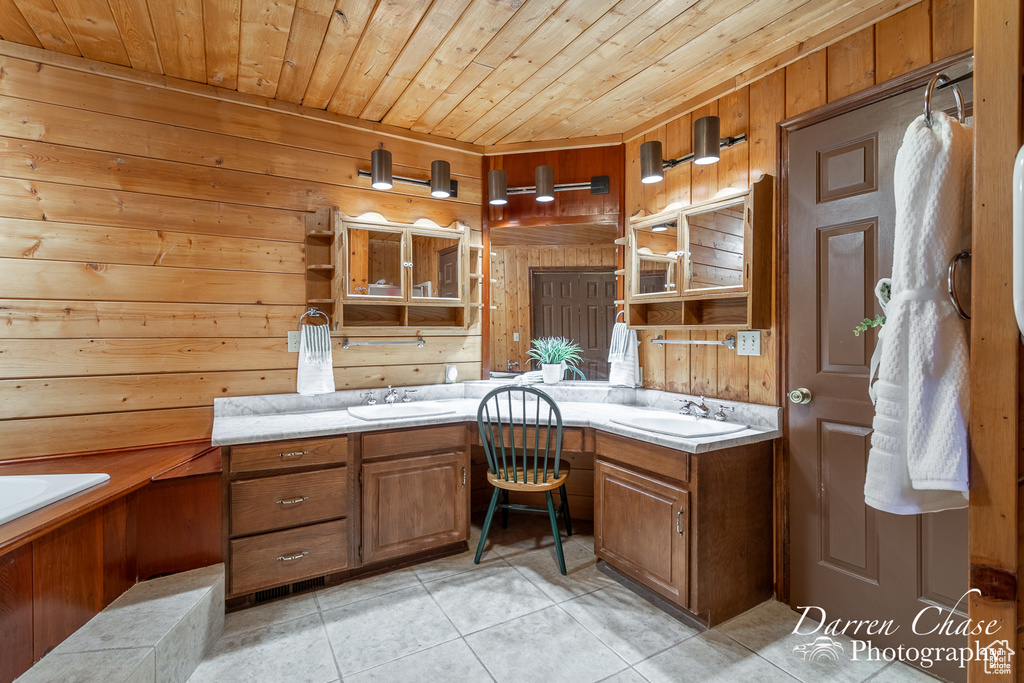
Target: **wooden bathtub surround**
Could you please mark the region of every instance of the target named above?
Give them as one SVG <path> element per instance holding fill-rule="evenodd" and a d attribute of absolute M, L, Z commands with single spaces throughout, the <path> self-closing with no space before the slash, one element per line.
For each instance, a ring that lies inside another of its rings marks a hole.
<path fill-rule="evenodd" d="M 86 490 L 0 526 L 0 641 L 4 646 L 0 661 L 0 683 L 10 682 L 138 581 L 221 562 L 220 469 L 218 448 L 210 448 L 207 441 L 144 449 L 25 460 L 0 465 L 0 475 L 106 472 L 112 476 L 106 484 Z"/>

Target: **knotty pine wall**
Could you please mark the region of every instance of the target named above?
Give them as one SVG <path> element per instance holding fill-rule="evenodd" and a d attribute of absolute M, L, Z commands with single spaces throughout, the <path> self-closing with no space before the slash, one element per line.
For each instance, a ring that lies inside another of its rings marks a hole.
<path fill-rule="evenodd" d="M 779 159 L 777 123 L 791 117 L 972 47 L 973 3 L 969 0 L 925 0 L 804 57 L 626 143 L 625 215 L 631 216 L 657 212 L 675 201 L 687 203 L 708 199 L 726 187 L 744 187 L 766 173 L 776 177 Z M 740 357 L 733 351 L 717 346 L 653 345 L 646 342 L 659 334 L 678 339 L 726 338 L 727 333 L 641 331 L 641 360 L 645 387 L 764 404 L 779 404 L 777 324 L 762 333 L 762 356 Z M 719 115 L 723 137 L 746 133 L 749 141 L 722 151 L 720 163 L 706 166 L 682 165 L 667 171 L 665 181 L 650 186 L 640 183 L 639 146 L 647 140 L 662 140 L 666 160 L 692 152 L 692 122 L 704 115 Z"/>
<path fill-rule="evenodd" d="M 506 371 L 509 361 L 518 362 L 520 371 L 532 369 L 527 353 L 532 337 L 532 318 L 530 302 L 530 269 L 536 267 L 604 266 L 614 270 L 616 266 L 616 245 L 601 246 L 593 245 L 536 245 L 529 246 L 492 247 L 490 267 L 492 282 L 491 304 L 498 308 L 491 311 L 490 330 L 491 368 L 498 371 Z M 513 332 L 519 332 L 519 342 L 513 341 Z"/>
<path fill-rule="evenodd" d="M 297 354 L 287 353 L 286 332 L 296 330 L 305 307 L 303 232 L 306 213 L 334 204 L 351 216 L 374 210 L 391 220 L 409 222 L 424 216 L 446 227 L 457 219 L 474 228 L 473 242 L 480 242 L 481 156 L 475 152 L 378 134 L 367 127 L 339 125 L 334 115 L 299 116 L 298 108 L 196 85 L 0 41 L 0 429 L 4 444 L 0 459 L 208 438 L 211 432 L 213 397 L 294 392 Z M 339 336 L 333 345 L 337 389 L 442 382 L 444 362 L 458 362 L 462 380 L 480 376 L 481 342 L 479 322 L 464 334 L 411 330 L 427 339 L 426 347 L 393 347 L 385 353 L 371 346 L 341 350 Z M 373 191 L 356 170 L 369 168 L 369 153 L 380 141 L 393 152 L 396 175 L 427 178 L 432 159 L 448 159 L 460 194 L 453 200 L 430 199 L 427 188 L 398 184 L 389 192 Z"/>

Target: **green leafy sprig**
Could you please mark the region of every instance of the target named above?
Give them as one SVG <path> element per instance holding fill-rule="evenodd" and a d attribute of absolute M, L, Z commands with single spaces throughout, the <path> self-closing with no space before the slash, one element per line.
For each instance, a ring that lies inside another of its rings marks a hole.
<path fill-rule="evenodd" d="M 560 364 L 564 362 L 567 366 L 572 367 L 579 364 L 582 360 L 582 348 L 574 342 L 562 337 L 546 337 L 532 340 L 533 347 L 527 352 L 527 356 L 544 364 Z"/>

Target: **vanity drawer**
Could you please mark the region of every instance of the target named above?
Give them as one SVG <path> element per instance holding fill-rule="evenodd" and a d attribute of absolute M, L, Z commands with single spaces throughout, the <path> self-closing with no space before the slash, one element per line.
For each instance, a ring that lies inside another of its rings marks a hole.
<path fill-rule="evenodd" d="M 231 447 L 230 464 L 230 472 L 235 473 L 290 468 L 306 466 L 346 463 L 348 455 L 348 442 L 345 436 L 327 438 L 237 445 Z"/>
<path fill-rule="evenodd" d="M 231 536 L 240 536 L 339 517 L 347 515 L 347 467 L 322 470 L 254 479 L 233 481 L 230 485 L 230 508 Z"/>
<path fill-rule="evenodd" d="M 365 434 L 362 438 L 362 456 L 364 460 L 379 457 L 419 454 L 444 451 L 461 451 L 467 447 L 467 430 L 463 424 L 438 427 L 418 428 L 401 431 Z"/>
<path fill-rule="evenodd" d="M 339 520 L 284 531 L 280 531 L 231 541 L 231 595 L 243 594 L 343 570 L 348 567 L 348 555 L 347 520 Z"/>
<path fill-rule="evenodd" d="M 625 464 L 682 482 L 689 482 L 690 467 L 689 453 L 598 431 L 596 435 L 596 453 L 599 458 L 610 460 Z"/>

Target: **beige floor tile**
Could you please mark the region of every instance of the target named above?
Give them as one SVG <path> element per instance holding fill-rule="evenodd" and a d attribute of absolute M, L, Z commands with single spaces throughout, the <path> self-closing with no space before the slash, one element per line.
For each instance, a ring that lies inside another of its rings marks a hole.
<path fill-rule="evenodd" d="M 870 683 L 933 683 L 939 679 L 934 677 L 929 674 L 901 662 L 895 662 L 890 665 L 881 671 L 874 677 L 870 679 Z"/>
<path fill-rule="evenodd" d="M 626 588 L 617 584 L 561 604 L 565 611 L 630 664 L 635 664 L 697 634 L 697 629 L 678 620 Z"/>
<path fill-rule="evenodd" d="M 628 667 L 624 661 L 559 608 L 555 606 L 493 627 L 466 637 L 466 641 L 476 653 L 498 683 L 530 683 L 552 680 L 586 683 L 599 681 Z"/>
<path fill-rule="evenodd" d="M 240 610 L 226 615 L 225 619 L 224 636 L 233 635 L 262 628 L 317 613 L 318 607 L 313 595 L 308 593 L 290 597 L 254 607 Z"/>
<path fill-rule="evenodd" d="M 836 652 L 837 661 L 808 661 L 803 654 L 795 652 L 794 648 L 814 643 L 817 637 L 813 635 L 797 635 L 792 632 L 799 621 L 799 615 L 784 604 L 774 601 L 769 601 L 717 627 L 724 633 L 795 676 L 806 681 L 827 680 L 836 683 L 860 683 L 885 666 L 885 662 L 860 660 L 852 662 L 852 641 L 844 636 L 835 638 L 842 650 Z"/>
<path fill-rule="evenodd" d="M 188 683 L 277 683 L 284 681 L 315 683 L 326 683 L 338 679 L 338 673 L 323 624 L 318 613 L 257 630 L 233 634 L 221 638 L 212 652 L 208 654 L 190 678 Z"/>
<path fill-rule="evenodd" d="M 423 587 L 417 586 L 363 600 L 322 612 L 329 640 L 343 677 L 371 668 L 459 637 L 459 633 Z"/>
<path fill-rule="evenodd" d="M 714 631 L 708 631 L 691 638 L 633 667 L 645 678 L 653 683 L 793 683 L 796 679 L 721 633 Z"/>
<path fill-rule="evenodd" d="M 561 575 L 554 547 L 506 557 L 507 562 L 517 569 L 555 602 L 562 602 L 614 584 L 615 580 L 597 569 L 597 559 L 591 551 L 576 543 L 567 542 L 562 545 L 567 574 Z"/>
<path fill-rule="evenodd" d="M 458 639 L 437 646 L 393 661 L 346 678 L 346 683 L 422 683 L 426 681 L 437 681 L 445 683 L 479 683 L 493 680 L 489 674 L 463 639 Z"/>
<path fill-rule="evenodd" d="M 635 669 L 628 668 L 605 679 L 600 683 L 648 683 Z"/>
<path fill-rule="evenodd" d="M 415 572 L 410 568 L 353 580 L 345 583 L 318 591 L 315 596 L 319 608 L 324 611 L 362 600 L 420 585 L 420 582 Z"/>
<path fill-rule="evenodd" d="M 460 574 L 425 584 L 433 597 L 463 635 L 478 631 L 552 605 L 552 601 L 515 569 L 503 562 L 495 565 L 477 567 L 475 571 Z"/>

